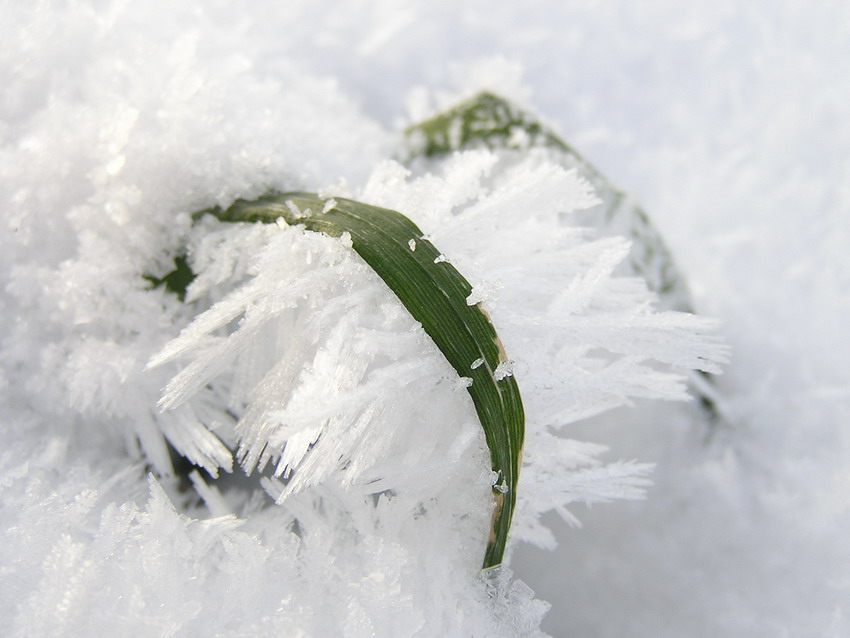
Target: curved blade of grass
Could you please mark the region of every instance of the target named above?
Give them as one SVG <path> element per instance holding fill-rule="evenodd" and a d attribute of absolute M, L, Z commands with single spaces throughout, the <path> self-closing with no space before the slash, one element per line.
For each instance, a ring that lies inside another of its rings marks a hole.
<path fill-rule="evenodd" d="M 483 568 L 501 564 L 515 504 L 524 433 L 524 412 L 518 387 L 513 377 L 497 373 L 497 367 L 506 361 L 506 355 L 486 312 L 479 305 L 469 306 L 466 301 L 472 291 L 471 285 L 441 254 L 413 222 L 398 212 L 340 198 L 324 200 L 310 193 L 272 193 L 253 201 L 239 200 L 225 210 L 218 208 L 206 211 L 223 221 L 272 223 L 281 217 L 288 223 L 333 236 L 349 233 L 353 248 L 385 282 L 424 329 L 460 376 L 472 379 L 468 389 L 485 434 L 493 469 L 497 474 L 494 496 L 496 503 Z"/>

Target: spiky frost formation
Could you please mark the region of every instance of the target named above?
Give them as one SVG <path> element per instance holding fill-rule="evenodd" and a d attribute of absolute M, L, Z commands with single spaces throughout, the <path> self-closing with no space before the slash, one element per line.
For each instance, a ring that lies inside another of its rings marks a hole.
<path fill-rule="evenodd" d="M 64 8 L 9 8 L 3 56 L 15 51 L 31 62 L 2 64 L 4 100 L 0 130 L 0 193 L 5 231 L 0 238 L 0 265 L 3 269 L 0 364 L 16 398 L 67 427 L 76 415 L 76 426 L 104 429 L 133 446 L 138 439 L 145 457 L 160 473 L 171 470 L 164 437 L 196 463 L 212 471 L 228 465 L 229 452 L 198 423 L 227 423 L 227 415 L 186 409 L 162 416 L 151 406 L 171 371 L 142 372 L 150 354 L 171 337 L 173 326 L 184 325 L 191 312 L 160 291 L 151 292 L 143 276 L 166 274 L 188 233 L 190 211 L 247 194 L 273 180 L 301 188 L 314 188 L 345 175 L 356 179 L 357 164 L 374 162 L 387 138 L 379 127 L 361 115 L 333 86 L 289 66 L 277 70 L 277 78 L 287 77 L 286 86 L 268 80 L 229 45 L 235 35 L 225 27 L 191 33 L 184 30 L 194 14 L 189 4 L 163 17 L 158 10 L 112 3 L 100 10 L 83 3 Z M 256 104 L 276 105 L 258 113 Z M 324 150 L 332 141 L 334 153 Z"/>
<path fill-rule="evenodd" d="M 476 563 L 445 543 L 439 526 L 417 547 L 388 538 L 387 526 L 404 526 L 410 504 L 404 498 L 377 504 L 332 484 L 296 499 L 289 508 L 243 509 L 241 519 L 228 512 L 197 518 L 178 512 L 158 481 L 134 465 L 121 470 L 115 460 L 102 460 L 78 450 L 69 453 L 68 440 L 43 431 L 45 446 L 37 450 L 26 428 L 9 428 L 7 453 L 0 455 L 0 482 L 4 489 L 0 552 L 5 568 L 0 575 L 0 613 L 6 621 L 5 634 L 12 637 L 120 635 L 125 636 L 345 636 L 535 636 L 546 605 L 532 599 L 530 590 L 510 581 L 509 570 L 478 580 Z M 445 553 L 446 561 L 428 562 L 421 557 Z M 356 537 L 359 551 L 351 551 L 351 537 Z M 293 511 L 301 515 L 296 533 Z M 56 480 L 57 466 L 64 469 L 61 480 Z"/>
<path fill-rule="evenodd" d="M 609 276 L 626 249 L 618 240 L 595 241 L 587 231 L 570 228 L 569 211 L 590 203 L 588 188 L 557 167 L 482 154 L 458 157 L 439 175 L 410 179 L 397 164 L 382 164 L 365 178 L 386 149 L 387 135 L 342 97 L 337 86 L 279 61 L 280 14 L 267 41 L 192 2 L 164 11 L 162 4 L 79 3 L 67 7 L 5 6 L 0 198 L 3 206 L 0 413 L 3 419 L 0 605 L 13 635 L 534 636 L 546 607 L 504 569 L 481 577 L 478 569 L 489 523 L 491 493 L 486 450 L 462 383 L 383 287 L 341 242 L 278 227 L 252 228 L 190 222 L 189 211 L 258 194 L 266 188 L 319 188 L 346 175 L 361 199 L 398 208 L 415 219 L 477 287 L 471 300 L 488 306 L 514 363 L 499 370 L 521 381 L 530 419 L 514 538 L 552 546 L 539 515 L 553 508 L 572 521 L 569 503 L 637 497 L 647 478 L 645 465 L 600 463 L 601 448 L 559 437 L 559 426 L 640 397 L 683 398 L 681 379 L 665 366 L 703 367 L 720 354 L 695 318 L 651 313 L 651 300 L 640 282 Z M 165 440 L 211 473 L 230 468 L 232 449 L 247 467 L 281 471 L 252 490 L 228 489 L 193 473 L 195 496 L 166 477 L 146 478 L 146 468 L 167 475 L 171 465 Z M 187 306 L 143 278 L 164 275 L 184 245 L 198 274 Z M 160 412 L 156 403 L 170 378 L 174 380 Z M 162 366 L 144 370 L 158 351 Z"/>
<path fill-rule="evenodd" d="M 570 215 L 597 203 L 589 186 L 574 173 L 548 161 L 543 154 L 518 155 L 480 151 L 458 154 L 446 163 L 441 173 L 412 178 L 399 164 L 385 163 L 374 172 L 362 195 L 370 203 L 418 212 L 420 225 L 453 263 L 473 281 L 500 334 L 521 385 L 528 423 L 514 538 L 552 546 L 552 539 L 538 521 L 541 513 L 555 508 L 567 521 L 576 522 L 565 506 L 574 501 L 590 503 L 616 498 L 640 498 L 649 466 L 617 463 L 603 468 L 595 457 L 605 450 L 558 437 L 565 424 L 629 403 L 635 398 L 687 399 L 681 371 L 689 368 L 718 372 L 717 362 L 725 360 L 726 352 L 713 334 L 714 322 L 679 313 L 653 311 L 654 298 L 641 280 L 611 276 L 629 248 L 623 239 L 595 239 L 593 231 L 573 226 Z"/>
<path fill-rule="evenodd" d="M 451 448 L 473 444 L 480 474 L 485 477 L 483 440 L 463 384 L 392 294 L 352 251 L 346 237 L 336 240 L 284 225 L 227 227 L 210 220 L 196 230 L 199 278 L 188 291 L 191 300 L 213 291 L 209 269 L 220 283 L 231 269 L 234 284 L 247 274 L 247 280 L 201 315 L 151 361 L 152 367 L 187 357 L 185 367 L 168 385 L 160 405 L 167 410 L 184 404 L 199 389 L 220 384 L 230 409 L 243 414 L 234 431 L 243 468 L 249 472 L 274 464 L 274 474 L 288 480 L 274 494 L 280 504 L 304 489 L 333 479 L 359 492 L 405 492 L 426 501 L 453 481 Z M 476 290 L 499 328 L 512 361 L 502 374 L 518 374 L 529 420 L 520 511 L 514 537 L 552 546 L 551 536 L 537 522 L 541 513 L 554 508 L 572 522 L 567 503 L 639 497 L 648 469 L 644 464 L 617 464 L 605 469 L 593 456 L 602 450 L 556 437 L 558 429 L 576 419 L 628 403 L 633 398 L 685 399 L 682 378 L 669 366 L 715 370 L 725 352 L 709 334 L 713 324 L 686 314 L 653 312 L 651 296 L 640 281 L 611 276 L 628 249 L 622 240 L 593 240 L 591 232 L 569 226 L 569 213 L 596 203 L 588 186 L 573 173 L 533 155 L 525 160 L 480 151 L 457 155 L 440 174 L 414 178 L 393 161 L 379 165 L 360 194 L 362 200 L 407 212 L 453 263 L 479 283 Z M 257 254 L 247 271 L 236 268 L 238 250 Z M 447 520 L 463 513 L 445 511 Z"/>

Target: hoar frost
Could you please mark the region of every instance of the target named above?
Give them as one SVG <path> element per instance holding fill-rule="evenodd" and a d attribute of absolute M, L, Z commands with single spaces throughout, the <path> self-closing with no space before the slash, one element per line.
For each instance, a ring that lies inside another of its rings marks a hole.
<path fill-rule="evenodd" d="M 292 227 L 275 227 L 258 234 L 253 226 L 242 224 L 229 228 L 210 221 L 192 231 L 195 253 L 208 256 L 188 293 L 194 300 L 213 293 L 217 300 L 151 361 L 153 367 L 176 361 L 184 368 L 167 386 L 161 405 L 168 409 L 194 404 L 198 391 L 212 389 L 240 419 L 222 438 L 233 442 L 236 457 L 247 473 L 270 471 L 263 484 L 279 506 L 308 528 L 322 514 L 303 507 L 331 484 L 348 495 L 343 511 L 381 521 L 381 539 L 404 546 L 417 547 L 426 531 L 458 540 L 452 551 L 470 570 L 482 552 L 491 502 L 486 446 L 480 428 L 473 443 L 460 425 L 476 419 L 467 393 L 447 391 L 467 387 L 392 294 L 350 248 L 350 243 Z M 497 381 L 518 371 L 528 420 L 526 450 L 512 538 L 551 547 L 554 541 L 539 517 L 551 509 L 575 524 L 569 503 L 641 497 L 649 466 L 632 463 L 601 464 L 595 457 L 604 450 L 559 437 L 558 430 L 573 420 L 628 403 L 633 397 L 684 398 L 683 369 L 715 370 L 726 354 L 711 334 L 712 323 L 675 312 L 653 313 L 651 296 L 639 280 L 615 278 L 612 271 L 625 254 L 625 243 L 614 238 L 595 240 L 564 222 L 564 215 L 595 203 L 591 191 L 574 173 L 544 162 L 478 151 L 458 155 L 439 172 L 416 177 L 388 161 L 378 165 L 358 199 L 406 212 L 438 246 L 446 248 L 461 271 L 488 287 L 498 281 L 501 295 L 488 309 L 510 355 L 492 373 Z M 222 235 L 241 247 L 247 235 L 256 237 L 251 265 L 227 279 L 229 256 L 220 264 L 206 243 L 220 245 Z M 384 513 L 362 498 L 370 494 L 391 508 Z M 459 435 L 475 454 L 455 455 Z M 343 551 L 358 552 L 357 532 Z M 204 274 L 205 268 L 217 272 L 215 287 Z M 390 510 L 413 518 L 388 520 Z M 446 561 L 442 544 L 433 561 Z"/>
<path fill-rule="evenodd" d="M 589 529 L 556 529 L 563 545 L 555 555 L 530 550 L 510 563 L 555 604 L 545 622 L 553 635 L 645 638 L 789 636 L 848 637 L 848 374 L 846 354 L 848 207 L 850 5 L 846 2 L 656 2 L 499 4 L 485 1 L 342 3 L 270 2 L 254 15 L 243 2 L 7 2 L 4 7 L 0 113 L 0 308 L 0 409 L 4 431 L 0 457 L 0 615 L 6 636 L 534 636 L 546 607 L 504 567 L 484 574 L 453 569 L 453 544 L 439 534 L 391 542 L 411 513 L 419 521 L 429 502 L 391 509 L 435 478 L 400 458 L 391 480 L 410 474 L 410 488 L 363 499 L 329 480 L 274 505 L 250 478 L 245 489 L 208 476 L 237 450 L 234 425 L 247 406 L 228 409 L 231 382 L 256 381 L 226 369 L 176 410 L 157 409 L 163 386 L 187 364 L 181 357 L 146 372 L 145 363 L 197 316 L 244 282 L 266 240 L 244 236 L 243 251 L 233 227 L 210 227 L 233 254 L 200 255 L 201 229 L 190 230 L 190 212 L 275 189 L 323 191 L 326 197 L 356 197 L 379 159 L 404 156 L 398 140 L 363 112 L 391 120 L 408 107 L 412 123 L 486 89 L 527 108 L 531 95 L 570 143 L 642 197 L 691 283 L 697 307 L 722 317 L 737 357 L 717 386 L 729 427 L 708 430 L 697 408 L 640 399 L 674 396 L 668 363 L 646 369 L 644 352 L 616 353 L 613 333 L 641 335 L 650 358 L 664 350 L 664 334 L 704 330 L 692 322 L 649 325 L 614 317 L 605 334 L 598 319 L 615 293 L 632 312 L 649 302 L 640 284 L 606 274 L 624 247 L 615 240 L 606 260 L 580 262 L 591 233 L 551 260 L 583 275 L 548 314 L 556 324 L 547 345 L 571 375 L 552 384 L 525 360 L 549 362 L 546 345 L 523 354 L 514 335 L 506 350 L 535 417 L 525 451 L 519 506 L 561 501 L 554 512 Z M 202 283 L 187 304 L 142 278 L 167 274 L 185 248 Z M 604 462 L 612 456 L 659 461 L 648 504 L 583 506 L 641 492 L 650 468 Z M 201 466 L 194 482 L 207 505 L 172 477 L 170 441 Z M 554 546 L 534 507 L 518 515 L 513 538 Z M 480 426 L 472 419 L 460 423 L 447 459 L 467 459 L 479 446 Z M 520 270 L 548 257 L 543 253 L 505 263 L 508 303 L 516 303 Z M 515 318 L 514 333 L 549 331 L 538 308 Z M 437 168 L 434 182 L 468 183 L 473 199 L 485 195 L 473 181 Z M 497 42 L 511 60 L 474 60 Z M 433 191 L 416 210 L 417 221 L 430 216 Z M 482 301 L 503 322 L 501 296 Z M 610 453 L 574 438 L 613 442 Z M 637 405 L 586 419 L 625 400 Z M 527 141 L 514 129 L 508 145 L 523 149 Z M 464 257 L 451 246 L 438 244 L 455 263 Z M 636 244 L 622 265 L 646 256 Z M 269 494 L 277 495 L 276 478 L 264 477 Z M 239 326 L 236 318 L 215 336 L 223 337 Z M 423 79 L 439 86 L 407 91 Z M 447 377 L 442 390 L 463 396 Z M 471 500 L 490 498 L 488 485 Z M 598 228 L 592 208 L 583 219 Z"/>
<path fill-rule="evenodd" d="M 496 381 L 499 381 L 513 374 L 513 362 L 508 360 L 499 363 L 495 370 L 493 372 L 493 376 Z"/>
<path fill-rule="evenodd" d="M 173 23 L 139 5 L 116 5 L 109 15 L 56 7 L 51 20 L 21 11 L 7 47 L 35 61 L 24 75 L 8 64 L 2 152 L 3 200 L 10 232 L 2 236 L 4 327 L 0 387 L 6 420 L 0 474 L 3 487 L 2 606 L 12 636 L 66 634 L 384 636 L 535 636 L 546 607 L 504 567 L 482 575 L 479 568 L 490 524 L 493 490 L 487 447 L 464 383 L 384 285 L 356 256 L 348 243 L 282 225 L 227 225 L 208 218 L 193 222 L 190 211 L 255 196 L 265 187 L 326 188 L 327 196 L 350 196 L 401 211 L 417 223 L 471 282 L 498 330 L 524 397 L 528 427 L 512 540 L 552 547 L 552 536 L 539 517 L 549 510 L 575 522 L 572 504 L 641 497 L 649 468 L 642 464 L 601 462 L 603 449 L 560 436 L 564 425 L 639 398 L 684 398 L 681 368 L 713 368 L 724 357 L 704 319 L 651 311 L 652 299 L 640 281 L 611 276 L 625 243 L 571 227 L 570 214 L 595 202 L 590 186 L 553 163 L 487 152 L 457 154 L 429 172 L 388 161 L 389 136 L 327 83 L 282 66 L 270 82 L 231 23 L 186 36 L 191 10 L 178 9 Z M 183 251 L 195 275 L 184 303 L 143 277 L 165 275 Z M 182 486 L 172 476 L 172 449 L 199 467 Z M 72 82 L 55 81 L 55 59 L 74 60 Z"/>

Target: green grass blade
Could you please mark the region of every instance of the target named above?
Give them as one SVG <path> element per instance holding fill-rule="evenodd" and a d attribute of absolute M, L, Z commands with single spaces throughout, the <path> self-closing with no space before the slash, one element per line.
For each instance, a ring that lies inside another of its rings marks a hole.
<path fill-rule="evenodd" d="M 496 504 L 483 565 L 485 569 L 501 563 L 515 504 L 524 433 L 524 414 L 518 386 L 512 376 L 494 377 L 497 368 L 507 357 L 487 314 L 479 305 L 471 306 L 465 301 L 472 292 L 471 285 L 441 254 L 413 222 L 400 213 L 342 198 L 324 199 L 309 193 L 274 193 L 252 201 L 239 200 L 226 210 L 214 209 L 207 211 L 223 221 L 274 222 L 281 217 L 289 224 L 302 224 L 305 229 L 336 236 L 349 232 L 353 248 L 385 282 L 424 329 L 459 375 L 473 380 L 468 389 L 483 429 L 490 452 L 492 470 L 498 473 L 494 496 Z"/>

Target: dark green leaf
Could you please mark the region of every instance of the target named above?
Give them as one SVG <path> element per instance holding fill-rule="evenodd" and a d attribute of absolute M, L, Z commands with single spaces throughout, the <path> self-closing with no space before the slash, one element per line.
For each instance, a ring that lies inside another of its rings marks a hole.
<path fill-rule="evenodd" d="M 155 287 L 165 286 L 166 290 L 177 295 L 180 301 L 184 301 L 188 287 L 194 279 L 195 275 L 189 266 L 186 255 L 180 255 L 174 259 L 175 268 L 161 278 L 150 276 L 143 277 Z"/>

